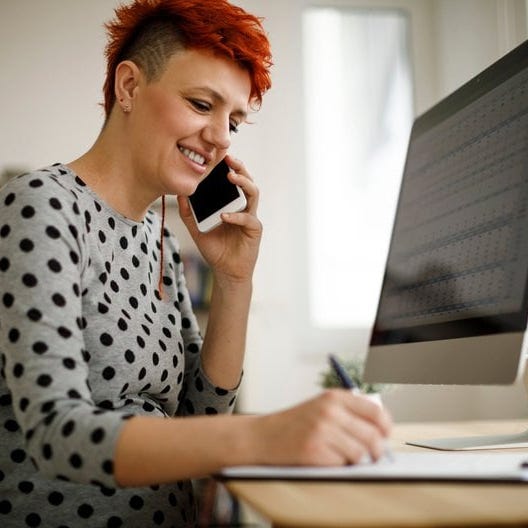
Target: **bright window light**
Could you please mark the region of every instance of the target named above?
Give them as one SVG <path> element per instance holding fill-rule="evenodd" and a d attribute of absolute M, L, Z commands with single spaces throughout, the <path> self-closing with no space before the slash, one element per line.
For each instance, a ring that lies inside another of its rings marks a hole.
<path fill-rule="evenodd" d="M 408 45 L 408 20 L 401 10 L 363 10 L 313 7 L 305 12 L 303 20 L 304 50 L 307 177 L 308 181 L 308 223 L 310 311 L 313 325 L 317 327 L 354 327 L 370 325 L 374 319 L 412 118 L 412 84 Z"/>

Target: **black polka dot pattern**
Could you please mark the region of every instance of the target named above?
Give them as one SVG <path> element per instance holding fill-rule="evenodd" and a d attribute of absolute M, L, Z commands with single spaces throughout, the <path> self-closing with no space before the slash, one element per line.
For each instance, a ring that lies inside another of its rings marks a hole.
<path fill-rule="evenodd" d="M 182 265 L 176 241 L 167 234 L 165 241 L 166 260 L 163 276 L 165 299 L 157 291 L 159 256 L 159 218 L 149 211 L 143 222 L 133 222 L 115 213 L 65 166 L 60 164 L 13 179 L 0 190 L 0 443 L 0 526 L 192 526 L 196 516 L 191 482 L 131 489 L 119 489 L 114 479 L 113 452 L 123 420 L 137 414 L 163 416 L 224 413 L 233 409 L 236 393 L 214 386 L 199 367 L 201 339 L 182 274 Z"/>

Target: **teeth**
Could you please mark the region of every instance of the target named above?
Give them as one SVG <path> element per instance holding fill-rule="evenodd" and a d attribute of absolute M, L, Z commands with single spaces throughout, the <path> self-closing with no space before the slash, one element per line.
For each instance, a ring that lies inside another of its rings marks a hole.
<path fill-rule="evenodd" d="M 199 154 L 186 148 L 179 147 L 179 149 L 183 154 L 194 162 L 199 164 L 203 166 L 205 162 L 205 158 Z"/>

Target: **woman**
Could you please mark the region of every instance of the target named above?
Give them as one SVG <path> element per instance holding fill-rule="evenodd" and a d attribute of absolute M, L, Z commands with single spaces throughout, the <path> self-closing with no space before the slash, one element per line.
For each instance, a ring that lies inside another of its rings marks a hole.
<path fill-rule="evenodd" d="M 108 25 L 107 76 L 104 89 L 106 122 L 93 147 L 76 161 L 44 168 L 14 179 L 0 191 L 0 346 L 3 367 L 0 387 L 1 452 L 0 457 L 0 525 L 5 526 L 188 526 L 196 520 L 190 479 L 207 475 L 227 466 L 246 464 L 346 464 L 365 456 L 380 457 L 391 424 L 387 413 L 365 398 L 337 389 L 285 411 L 265 416 L 231 416 L 241 376 L 252 279 L 262 228 L 257 216 L 258 189 L 243 164 L 227 155 L 230 139 L 269 87 L 270 45 L 257 18 L 223 0 L 137 0 L 116 10 L 116 18 Z M 166 193 L 177 195 L 181 218 L 213 272 L 214 280 L 207 332 L 202 342 L 185 284 L 177 242 L 148 206 Z M 225 156 L 232 170 L 228 178 L 242 188 L 248 203 L 246 211 L 223 216 L 223 225 L 206 234 L 197 231 L 187 200 L 207 173 Z"/>

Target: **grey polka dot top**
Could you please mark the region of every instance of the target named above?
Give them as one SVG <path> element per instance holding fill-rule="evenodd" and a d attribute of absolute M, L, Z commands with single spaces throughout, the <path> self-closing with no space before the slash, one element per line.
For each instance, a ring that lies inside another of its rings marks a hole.
<path fill-rule="evenodd" d="M 200 369 L 200 350 L 202 341 L 186 287 L 177 243 L 169 231 L 164 232 L 163 300 L 157 288 L 160 269 L 160 218 L 150 210 L 142 222 L 135 222 L 120 215 L 101 200 L 66 166 L 59 164 L 12 179 L 0 192 L 0 527 L 106 527 L 193 526 L 196 513 L 190 481 L 142 488 L 118 488 L 113 475 L 113 453 L 123 421 L 134 415 L 172 416 L 228 412 L 233 406 L 236 393 L 214 386 Z"/>

